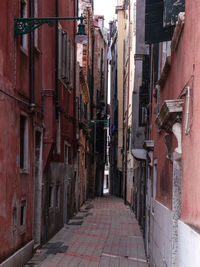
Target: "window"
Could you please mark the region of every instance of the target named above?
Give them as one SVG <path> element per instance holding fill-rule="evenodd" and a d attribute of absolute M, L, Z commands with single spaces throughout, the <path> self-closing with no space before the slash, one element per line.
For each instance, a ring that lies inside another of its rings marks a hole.
<path fill-rule="evenodd" d="M 164 26 L 167 26 L 176 25 L 176 23 L 178 19 L 178 14 L 181 12 L 185 12 L 185 0 L 178 0 L 180 1 L 173 0 L 169 1 L 167 0 L 163 0 L 164 4 L 163 20 Z"/>
<path fill-rule="evenodd" d="M 66 80 L 65 81 L 67 82 L 69 77 L 68 76 L 68 70 L 67 72 L 68 64 L 68 60 L 67 62 L 68 54 L 68 48 L 67 43 L 68 45 L 67 38 L 67 34 L 66 32 L 62 32 L 62 48 L 61 52 L 62 60 L 62 66 L 61 70 L 62 70 L 61 74 L 61 78 Z"/>
<path fill-rule="evenodd" d="M 97 105 L 101 100 L 101 93 L 98 89 L 97 92 Z"/>
<path fill-rule="evenodd" d="M 15 228 L 17 225 L 17 209 L 18 208 L 14 207 L 12 213 L 12 224 Z"/>
<path fill-rule="evenodd" d="M 20 220 L 20 224 L 21 226 L 25 225 L 25 221 L 26 209 L 26 200 L 23 200 L 21 203 L 21 207 Z"/>
<path fill-rule="evenodd" d="M 70 86 L 73 87 L 74 85 L 74 48 L 75 47 L 71 46 L 71 51 L 70 66 Z"/>
<path fill-rule="evenodd" d="M 70 152 L 70 145 L 67 143 L 65 143 L 64 154 L 65 152 L 64 156 L 65 156 L 64 160 L 66 164 L 70 164 L 70 155 L 71 157 Z"/>
<path fill-rule="evenodd" d="M 60 116 L 60 112 L 58 112 L 57 128 L 57 132 L 56 143 L 56 150 L 58 155 L 62 152 L 60 150 L 61 146 L 60 148 L 61 144 L 61 123 Z"/>
<path fill-rule="evenodd" d="M 82 94 L 80 94 L 80 112 L 79 110 L 80 114 L 80 119 L 81 121 L 84 117 L 83 106 Z"/>
<path fill-rule="evenodd" d="M 23 170 L 28 170 L 28 121 L 26 116 L 22 115 L 20 115 L 20 169 Z"/>
<path fill-rule="evenodd" d="M 98 70 L 100 73 L 101 65 L 101 56 L 99 52 L 98 57 Z"/>
<path fill-rule="evenodd" d="M 163 17 L 164 5 L 163 0 L 156 0 L 158 1 L 152 0 L 148 0 L 146 1 L 145 20 L 145 42 L 148 43 L 159 43 L 159 42 L 171 40 L 173 34 L 173 30 L 174 28 L 170 26 L 168 27 L 163 27 Z M 172 2 L 170 1 L 166 0 L 168 1 L 166 2 Z"/>
<path fill-rule="evenodd" d="M 71 74 L 71 51 L 72 53 L 71 48 L 71 43 L 70 39 L 68 39 L 67 52 L 66 64 L 67 66 L 66 71 L 69 84 L 71 81 L 71 76 L 70 78 Z"/>
<path fill-rule="evenodd" d="M 104 56 L 103 47 L 101 50 L 101 72 L 104 72 Z"/>
<path fill-rule="evenodd" d="M 48 204 L 49 208 L 52 208 L 53 207 L 54 197 L 53 195 L 54 191 L 53 185 L 50 185 L 49 188 L 49 197 Z"/>
<path fill-rule="evenodd" d="M 59 32 L 59 56 L 59 79 L 66 85 L 68 85 L 69 90 L 70 88 L 73 84 L 73 48 L 71 44 L 71 40 L 68 37 L 68 35 L 66 31 L 63 31 L 60 27 Z"/>
<path fill-rule="evenodd" d="M 58 208 L 60 207 L 60 185 L 56 185 L 56 196 L 55 201 L 56 199 L 55 203 L 57 209 Z"/>
<path fill-rule="evenodd" d="M 88 107 L 87 103 L 85 104 L 84 102 L 84 117 L 87 121 L 88 117 Z"/>
<path fill-rule="evenodd" d="M 20 17 L 22 18 L 26 18 L 28 14 L 27 0 L 20 0 Z M 27 34 L 23 34 L 22 36 L 21 34 L 21 38 L 20 43 L 22 48 L 26 50 L 28 50 L 28 39 Z"/>

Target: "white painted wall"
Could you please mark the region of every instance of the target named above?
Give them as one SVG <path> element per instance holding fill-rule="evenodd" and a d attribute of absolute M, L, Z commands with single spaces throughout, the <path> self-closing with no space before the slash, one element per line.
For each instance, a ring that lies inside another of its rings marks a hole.
<path fill-rule="evenodd" d="M 191 227 L 179 220 L 178 225 L 178 258 L 177 267 L 200 267 L 200 234 L 195 231 Z"/>
<path fill-rule="evenodd" d="M 171 248 L 172 218 L 172 211 L 167 208 L 159 202 L 152 199 L 153 203 L 152 202 L 154 213 L 152 211 L 150 218 L 150 266 L 163 267 L 171 267 Z"/>

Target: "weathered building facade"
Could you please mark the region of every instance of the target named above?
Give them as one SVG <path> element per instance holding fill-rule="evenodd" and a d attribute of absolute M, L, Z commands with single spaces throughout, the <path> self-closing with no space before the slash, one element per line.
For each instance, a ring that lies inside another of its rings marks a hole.
<path fill-rule="evenodd" d="M 200 262 L 199 256 L 195 252 L 199 244 L 199 215 L 199 209 L 195 203 L 198 203 L 198 147 L 197 140 L 199 135 L 197 130 L 198 120 L 198 89 L 199 53 L 197 47 L 199 36 L 198 20 L 199 16 L 199 7 L 196 2 L 184 1 L 146 0 L 148 1 L 136 1 L 136 19 L 135 23 L 136 31 L 135 53 L 130 55 L 127 34 L 125 37 L 126 43 L 120 51 L 117 38 L 124 28 L 126 34 L 130 25 L 125 25 L 126 19 L 128 19 L 127 4 L 131 5 L 131 1 L 118 3 L 117 9 L 118 15 L 118 33 L 112 35 L 114 22 L 111 23 L 111 50 L 112 54 L 111 69 L 111 169 L 111 192 L 124 196 L 124 199 L 130 203 L 142 228 L 145 241 L 146 252 L 150 262 L 150 266 L 198 266 Z M 133 85 L 132 105 L 131 151 L 133 158 L 133 182 L 128 175 L 128 151 L 127 147 L 129 119 L 127 108 L 131 104 L 128 100 L 128 91 Z M 119 94 L 123 95 L 123 146 L 122 155 L 117 154 L 116 148 L 119 148 L 120 132 L 120 120 Z M 134 76 L 129 86 L 128 73 L 128 62 L 134 59 Z M 122 162 L 123 181 L 120 185 L 116 170 L 119 166 L 118 162 Z M 118 64 L 122 55 L 124 64 L 122 70 Z M 123 76 L 123 87 L 119 87 L 119 79 Z M 123 15 L 125 19 L 121 25 Z"/>
<path fill-rule="evenodd" d="M 8 1 L 0 4 L 3 14 L 2 19 L 8 22 L 5 27 L 1 24 L 0 30 L 4 40 L 1 44 L 1 76 L 0 80 L 1 94 L 1 125 L 3 133 L 0 144 L 2 153 L 1 168 L 1 226 L 0 234 L 1 238 L 0 258 L 1 262 L 6 259 L 9 266 L 16 265 L 21 266 L 32 253 L 32 248 L 44 242 L 60 229 L 74 211 L 74 198 L 72 193 L 75 181 L 74 168 L 75 127 L 74 112 L 75 92 L 74 88 L 75 79 L 74 62 L 75 58 L 74 37 L 76 26 L 74 21 L 63 22 L 55 22 L 51 29 L 47 24 L 28 34 L 14 35 L 14 18 L 39 17 L 59 17 L 76 16 L 76 5 L 67 1 L 55 1 L 51 3 L 35 1 Z M 8 257 L 17 251 L 14 256 Z"/>
<path fill-rule="evenodd" d="M 91 143 L 92 137 L 94 133 L 90 124 L 91 116 L 91 102 L 92 104 L 91 90 L 93 86 L 93 75 L 92 71 L 93 67 L 93 56 L 94 52 L 93 49 L 94 35 L 93 12 L 92 1 L 79 1 L 79 14 L 84 14 L 86 26 L 86 31 L 88 38 L 88 42 L 84 44 L 78 44 L 77 55 L 78 63 L 80 67 L 80 88 L 77 92 L 78 110 L 78 118 L 80 134 L 79 142 L 78 146 L 79 160 L 79 196 L 80 206 L 90 194 L 91 198 L 90 192 L 91 184 L 93 184 L 94 179 L 94 171 L 92 171 L 92 148 Z"/>
<path fill-rule="evenodd" d="M 101 196 L 103 195 L 103 190 L 104 172 L 106 160 L 106 142 L 107 134 L 106 129 L 108 123 L 107 118 L 107 56 L 107 52 L 108 48 L 107 41 L 107 31 L 104 27 L 104 17 L 99 15 L 94 15 L 94 25 L 95 29 L 94 34 L 94 66 L 93 64 L 94 72 L 94 79 L 93 102 L 93 117 L 92 117 L 94 132 L 94 153 L 95 177 L 95 189 L 96 195 Z"/>
<path fill-rule="evenodd" d="M 106 133 L 104 129 L 104 123 L 106 122 L 107 114 L 106 106 L 107 98 L 107 33 L 104 28 L 104 16 L 93 16 L 93 6 L 92 1 L 79 1 L 79 12 L 84 14 L 86 18 L 86 31 L 88 36 L 88 40 L 87 44 L 78 45 L 77 55 L 81 71 L 81 77 L 82 84 L 78 97 L 80 105 L 79 110 L 79 114 L 80 130 L 85 122 L 88 127 L 90 136 L 84 135 L 80 138 L 80 170 L 84 170 L 80 175 L 79 179 L 86 182 L 84 182 L 84 187 L 88 190 L 82 200 L 86 200 L 86 196 L 91 198 L 97 195 L 101 196 L 103 193 L 103 184 L 105 160 L 106 140 Z M 80 133 L 84 133 L 84 129 L 82 129 Z"/>
<path fill-rule="evenodd" d="M 101 34 L 98 28 L 96 34 L 100 36 L 96 48 L 94 42 L 93 1 L 88 1 L 79 14 L 84 13 L 88 43 L 80 45 L 81 52 L 77 54 L 77 46 L 75 42 L 75 35 L 77 31 L 77 19 L 63 20 L 55 19 L 52 26 L 48 20 L 30 33 L 20 34 L 14 30 L 14 18 L 66 18 L 79 16 L 78 9 L 82 8 L 76 1 L 56 0 L 51 2 L 45 1 L 28 1 L 8 1 L 0 4 L 0 8 L 3 12 L 1 18 L 5 23 L 1 23 L 0 32 L 3 41 L 0 45 L 0 125 L 2 133 L 0 144 L 1 155 L 0 164 L 0 191 L 1 206 L 0 219 L 0 260 L 1 266 L 23 266 L 31 255 L 33 250 L 51 238 L 69 219 L 80 207 L 88 196 L 96 196 L 95 183 L 98 183 L 99 175 L 99 169 L 94 167 L 94 155 L 100 145 L 104 145 L 106 141 L 103 126 L 99 127 L 103 132 L 103 138 L 99 142 L 97 136 L 98 129 L 94 130 L 91 119 L 102 120 L 106 117 L 106 105 L 102 106 L 100 114 L 96 107 L 92 106 L 94 96 L 99 88 L 94 89 L 94 65 L 95 49 L 101 52 L 100 59 L 100 73 L 97 69 L 96 78 L 100 77 L 101 100 L 106 102 L 107 78 L 107 61 L 106 57 L 107 45 L 105 36 Z M 99 153 L 103 171 L 104 169 L 105 148 Z M 88 124 L 86 128 L 81 124 L 82 119 L 86 119 Z M 103 188 L 102 181 L 99 188 Z M 94 146 L 94 137 L 97 141 Z M 100 161 L 97 156 L 96 161 Z M 98 61 L 99 53 L 96 59 Z"/>
<path fill-rule="evenodd" d="M 125 23 L 124 2 L 123 0 L 119 0 L 116 7 L 117 21 L 117 28 L 114 27 L 116 22 L 110 23 L 111 35 L 110 46 L 112 58 L 111 63 L 111 106 L 112 104 L 111 111 L 111 147 L 111 193 L 115 194 L 119 196 L 123 196 L 125 185 L 123 177 L 123 164 L 124 156 L 123 145 L 124 147 L 123 141 L 124 111 L 123 113 L 124 103 L 124 91 L 123 93 L 124 85 L 124 52 L 125 30 Z"/>
<path fill-rule="evenodd" d="M 112 21 L 111 23 L 110 21 L 109 37 L 109 41 L 110 57 L 109 61 L 110 67 L 110 100 L 111 104 L 110 115 L 110 192 L 115 195 L 120 195 L 121 189 L 120 178 L 117 166 L 117 159 L 118 129 L 118 109 L 117 86 L 117 23 L 116 21 Z"/>
<path fill-rule="evenodd" d="M 198 81 L 196 73 L 198 66 L 198 52 L 195 45 L 199 37 L 198 23 L 193 20 L 199 17 L 199 9 L 194 10 L 195 3 L 187 1 L 147 1 L 143 3 L 143 9 L 135 15 L 142 21 L 138 24 L 140 31 L 136 36 L 136 59 L 140 56 L 143 64 L 141 75 L 142 85 L 139 92 L 139 104 L 135 103 L 133 94 L 133 105 L 132 152 L 135 158 L 137 152 L 141 152 L 137 156 L 141 166 L 141 172 L 134 175 L 134 179 L 139 180 L 141 187 L 137 188 L 137 193 L 143 201 L 140 215 L 145 215 L 145 221 L 141 222 L 144 233 L 147 254 L 150 260 L 150 266 L 198 266 L 200 262 L 199 258 L 195 251 L 199 243 L 198 224 L 198 209 L 195 205 L 196 191 L 198 184 L 195 177 L 198 177 L 197 156 L 198 147 L 195 141 L 198 136 L 196 129 L 197 114 L 194 110 L 198 110 L 196 101 Z M 144 136 L 136 143 L 138 136 L 135 124 L 139 118 L 139 126 L 143 128 Z M 137 37 L 144 48 L 143 52 L 137 53 Z M 147 117 L 145 124 L 142 123 L 145 113 Z M 194 158 L 191 162 L 191 152 Z M 142 5 L 141 0 L 136 3 Z M 144 110 L 142 106 L 147 110 L 143 115 Z M 145 10 L 145 23 L 143 16 Z"/>
<path fill-rule="evenodd" d="M 199 51 L 195 49 L 195 44 L 199 37 L 199 31 L 198 22 L 194 22 L 194 18 L 198 18 L 199 14 L 199 8 L 195 9 L 195 4 L 188 1 L 173 1 L 169 6 L 164 0 L 164 5 L 163 18 L 165 23 L 164 27 L 176 26 L 171 39 L 171 43 L 159 43 L 158 61 L 162 62 L 158 66 L 158 85 L 153 87 L 155 91 L 153 102 L 158 109 L 152 111 L 152 125 L 156 124 L 157 128 L 153 125 L 151 133 L 151 139 L 155 140 L 154 157 L 154 161 L 157 157 L 157 175 L 156 200 L 154 203 L 154 227 L 160 227 L 162 233 L 161 238 L 154 231 L 152 235 L 152 248 L 160 239 L 160 251 L 168 250 L 168 253 L 161 253 L 162 259 L 157 256 L 157 250 L 153 250 L 151 261 L 159 265 L 161 261 L 165 261 L 167 266 L 198 266 L 200 262 L 199 256 L 195 255 L 195 250 L 199 243 L 198 224 L 198 208 L 195 206 L 196 200 L 198 183 L 195 177 L 198 177 L 198 151 L 198 146 L 195 141 L 198 136 L 198 131 L 196 131 L 197 121 L 197 98 L 198 77 L 197 79 Z M 189 43 L 194 47 L 193 49 L 188 48 Z M 191 161 L 191 154 L 194 159 Z"/>

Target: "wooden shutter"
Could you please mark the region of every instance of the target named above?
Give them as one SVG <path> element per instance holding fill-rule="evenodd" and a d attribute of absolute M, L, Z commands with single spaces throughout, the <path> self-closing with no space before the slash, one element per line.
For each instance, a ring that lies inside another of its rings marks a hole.
<path fill-rule="evenodd" d="M 164 2 L 164 13 L 163 20 L 165 28 L 167 26 L 176 25 L 176 23 L 178 19 L 178 14 L 185 11 L 185 0 L 163 0 Z"/>
<path fill-rule="evenodd" d="M 174 27 L 164 27 L 163 24 L 163 18 L 164 4 L 163 0 L 146 0 L 145 17 L 145 42 L 148 43 L 157 43 L 171 40 L 173 33 Z"/>
<path fill-rule="evenodd" d="M 59 29 L 58 34 L 58 77 L 61 78 L 62 74 L 62 33 L 61 29 Z"/>
<path fill-rule="evenodd" d="M 70 86 L 73 87 L 74 81 L 74 48 L 71 44 L 71 48 L 70 63 Z"/>
<path fill-rule="evenodd" d="M 68 37 L 67 44 L 67 48 L 66 63 L 66 79 L 69 84 L 70 82 L 70 68 L 71 62 L 70 64 L 71 60 L 71 42 L 69 38 Z"/>
<path fill-rule="evenodd" d="M 67 51 L 67 34 L 66 32 L 62 32 L 62 78 L 65 79 L 66 79 L 66 67 Z"/>

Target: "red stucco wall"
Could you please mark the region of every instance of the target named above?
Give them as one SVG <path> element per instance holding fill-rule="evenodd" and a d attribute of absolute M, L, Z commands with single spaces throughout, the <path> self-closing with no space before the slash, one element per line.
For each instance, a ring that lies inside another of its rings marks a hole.
<path fill-rule="evenodd" d="M 177 99 L 186 85 L 190 86 L 192 93 L 192 99 L 190 102 L 190 120 L 192 119 L 193 123 L 189 135 L 185 135 L 184 131 L 185 131 L 186 98 L 183 112 L 182 133 L 182 184 L 182 219 L 186 222 L 200 228 L 200 207 L 199 209 L 200 196 L 199 192 L 200 186 L 200 159 L 199 155 L 200 147 L 200 130 L 199 132 L 200 118 L 199 114 L 200 110 L 199 100 L 200 98 L 200 75 L 200 51 L 199 47 L 200 39 L 200 6 L 198 0 L 192 1 L 187 0 L 186 3 L 185 20 L 185 24 L 178 47 L 175 52 L 172 52 L 172 62 L 171 69 L 166 82 L 164 88 L 161 88 L 161 104 L 164 100 Z M 166 194 L 167 202 L 162 197 L 161 177 L 163 172 L 165 173 L 165 182 L 168 183 L 171 192 L 172 188 L 171 180 L 172 174 L 172 170 L 169 165 L 164 171 L 165 161 L 165 147 L 163 137 L 163 132 L 157 135 L 158 146 L 154 149 L 160 158 L 158 161 L 158 176 L 157 193 L 161 198 L 163 203 L 169 206 L 172 193 Z M 173 151 L 176 146 L 176 142 L 173 138 Z M 156 134 L 154 134 L 155 139 Z"/>

